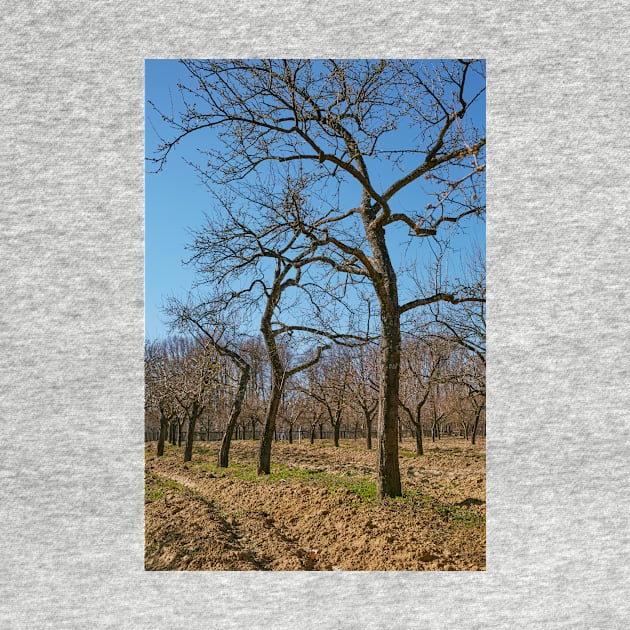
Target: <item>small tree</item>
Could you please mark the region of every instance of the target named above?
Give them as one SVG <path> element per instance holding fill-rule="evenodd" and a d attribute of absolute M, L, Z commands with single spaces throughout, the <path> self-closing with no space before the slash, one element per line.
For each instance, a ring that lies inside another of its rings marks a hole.
<path fill-rule="evenodd" d="M 352 393 L 352 403 L 362 415 L 365 429 L 366 445 L 367 451 L 372 449 L 373 422 L 378 408 L 378 354 L 370 343 L 358 347 L 353 360 L 354 369 L 350 383 L 350 389 Z"/>
<path fill-rule="evenodd" d="M 226 338 L 229 317 L 215 304 L 204 304 L 196 306 L 185 305 L 173 299 L 166 310 L 173 318 L 173 325 L 190 332 L 202 343 L 208 345 L 220 355 L 230 360 L 238 372 L 238 383 L 231 407 L 229 417 L 223 435 L 219 451 L 218 460 L 219 467 L 227 468 L 229 464 L 229 454 L 232 437 L 239 420 L 251 374 L 251 364 L 245 359 L 245 354 L 234 341 Z"/>
<path fill-rule="evenodd" d="M 459 382 L 465 389 L 473 409 L 474 417 L 471 440 L 474 445 L 480 419 L 485 409 L 486 385 L 486 331 L 485 298 L 486 287 L 485 278 L 485 265 L 481 252 L 477 251 L 469 259 L 467 267 L 468 277 L 462 281 L 470 287 L 469 292 L 478 299 L 456 305 L 433 305 L 434 319 L 442 328 L 441 338 L 461 348 L 460 359 Z"/>
<path fill-rule="evenodd" d="M 425 338 L 424 340 L 415 339 L 411 340 L 404 346 L 402 380 L 400 403 L 416 436 L 416 451 L 418 455 L 423 455 L 422 422 L 422 411 L 432 395 L 435 401 L 434 391 L 437 384 L 442 378 L 441 368 L 448 357 L 449 349 L 441 342 Z M 438 417 L 435 413 L 434 420 Z"/>
<path fill-rule="evenodd" d="M 154 341 L 145 343 L 145 409 L 159 412 L 160 430 L 157 445 L 157 457 L 163 456 L 165 443 L 169 429 L 175 426 L 176 418 L 176 403 L 173 393 L 174 376 L 175 372 L 172 362 L 169 357 L 168 349 L 169 345 L 168 341 Z"/>
<path fill-rule="evenodd" d="M 173 396 L 187 422 L 188 427 L 184 458 L 185 463 L 191 460 L 197 421 L 206 407 L 211 386 L 218 372 L 218 364 L 215 353 L 210 345 L 199 343 L 194 340 L 183 338 L 174 338 L 169 348 L 173 365 Z"/>

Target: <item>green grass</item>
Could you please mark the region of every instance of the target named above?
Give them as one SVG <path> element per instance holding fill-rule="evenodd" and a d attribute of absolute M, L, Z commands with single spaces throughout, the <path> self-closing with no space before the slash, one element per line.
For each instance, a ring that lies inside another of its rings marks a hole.
<path fill-rule="evenodd" d="M 151 503 L 163 499 L 169 491 L 184 492 L 191 492 L 187 487 L 172 480 L 155 474 L 148 474 L 146 478 L 145 489 L 145 503 Z"/>
<path fill-rule="evenodd" d="M 193 451 L 197 454 L 204 455 L 211 455 L 216 456 L 218 451 L 217 450 L 217 449 L 199 446 L 195 446 Z"/>
<path fill-rule="evenodd" d="M 452 525 L 462 525 L 468 527 L 476 527 L 481 525 L 485 525 L 485 518 L 466 505 L 452 504 L 443 502 L 436 499 L 430 495 L 414 489 L 403 490 L 403 496 L 393 499 L 388 499 L 388 502 L 394 504 L 408 504 L 424 509 L 429 509 L 440 516 L 448 523 Z"/>
<path fill-rule="evenodd" d="M 434 510 L 449 522 L 456 524 L 460 524 L 469 527 L 474 527 L 486 524 L 485 523 L 485 518 L 464 506 L 448 504 L 441 504 L 434 506 Z"/>
<path fill-rule="evenodd" d="M 360 477 L 350 482 L 346 481 L 343 485 L 348 490 L 354 494 L 364 503 L 372 503 L 376 501 L 377 493 L 376 482 L 371 479 L 364 477 Z"/>
<path fill-rule="evenodd" d="M 270 475 L 257 475 L 255 463 L 246 463 L 232 460 L 228 468 L 221 468 L 212 460 L 193 458 L 189 465 L 201 471 L 218 476 L 224 476 L 254 484 L 280 484 L 293 482 L 327 489 L 330 494 L 349 493 L 355 497 L 349 498 L 350 503 L 356 507 L 364 507 L 375 503 L 377 499 L 377 489 L 375 479 L 364 476 L 360 476 L 358 472 L 330 473 L 318 468 L 294 468 L 278 463 L 272 463 Z M 460 505 L 443 502 L 419 490 L 411 489 L 404 489 L 403 496 L 393 499 L 386 499 L 385 505 L 408 505 L 422 509 L 430 509 L 451 525 L 473 527 L 485 524 L 485 518 L 466 505 Z M 180 484 L 152 474 L 147 480 L 146 501 L 151 502 L 163 498 L 168 491 L 193 491 Z M 407 457 L 418 457 L 417 453 L 410 451 L 401 451 L 401 455 Z M 200 455 L 215 455 L 214 451 L 204 448 L 203 452 L 197 451 Z M 428 453 L 438 457 L 448 453 Z"/>
<path fill-rule="evenodd" d="M 341 490 L 347 490 L 356 496 L 362 502 L 372 502 L 376 500 L 376 485 L 374 481 L 367 477 L 358 476 L 358 473 L 350 471 L 342 474 L 331 474 L 322 469 L 312 468 L 293 468 L 282 464 L 272 463 L 269 475 L 257 475 L 255 464 L 248 464 L 232 461 L 228 468 L 220 468 L 215 463 L 204 460 L 194 460 L 190 463 L 198 470 L 219 476 L 226 476 L 252 483 L 281 484 L 279 483 L 293 482 L 320 487 L 327 487 L 330 492 L 337 492 Z"/>

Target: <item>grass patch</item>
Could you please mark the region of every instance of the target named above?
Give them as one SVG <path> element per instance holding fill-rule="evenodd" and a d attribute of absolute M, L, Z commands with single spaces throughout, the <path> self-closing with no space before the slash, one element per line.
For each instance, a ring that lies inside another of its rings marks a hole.
<path fill-rule="evenodd" d="M 455 524 L 460 524 L 469 527 L 474 527 L 482 525 L 485 525 L 485 518 L 474 511 L 460 505 L 444 504 L 439 504 L 433 507 L 435 511 L 448 521 Z"/>
<path fill-rule="evenodd" d="M 406 451 L 400 450 L 399 452 L 399 456 L 412 458 L 423 457 L 414 451 Z"/>
<path fill-rule="evenodd" d="M 191 492 L 186 486 L 167 478 L 152 473 L 146 475 L 145 488 L 145 503 L 151 503 L 163 499 L 168 492 Z"/>
<path fill-rule="evenodd" d="M 194 451 L 196 454 L 205 455 L 211 455 L 216 456 L 218 452 L 217 449 L 209 448 L 210 447 L 195 446 Z"/>
<path fill-rule="evenodd" d="M 291 482 L 328 488 L 330 492 L 346 490 L 357 496 L 361 502 L 374 502 L 376 498 L 376 482 L 367 477 L 359 477 L 357 472 L 350 471 L 340 474 L 331 474 L 322 469 L 314 468 L 293 468 L 282 464 L 272 463 L 269 475 L 258 475 L 256 471 L 256 465 L 237 462 L 231 462 L 228 468 L 220 468 L 215 463 L 205 460 L 194 460 L 190 463 L 198 470 L 216 475 L 224 475 L 231 478 L 253 483 L 277 484 Z"/>
<path fill-rule="evenodd" d="M 320 469 L 312 469 L 292 468 L 279 464 L 273 464 L 271 474 L 265 477 L 265 482 L 272 483 L 294 481 L 305 484 L 328 487 L 330 492 L 336 492 L 342 490 L 348 491 L 355 495 L 363 502 L 372 502 L 376 500 L 376 483 L 368 477 L 359 477 L 357 473 L 350 471 L 340 474 L 332 474 Z"/>
<path fill-rule="evenodd" d="M 345 488 L 354 494 L 365 503 L 372 503 L 376 501 L 377 493 L 376 482 L 366 477 L 362 477 L 357 479 L 353 479 L 351 482 L 347 481 L 345 483 Z"/>
<path fill-rule="evenodd" d="M 309 483 L 314 480 L 323 479 L 327 476 L 324 470 L 318 469 L 312 469 L 292 468 L 279 464 L 272 464 L 271 473 L 266 478 L 268 482 L 291 481 L 295 481 L 303 483 Z"/>
<path fill-rule="evenodd" d="M 466 505 L 445 503 L 438 500 L 430 495 L 414 489 L 408 489 L 403 491 L 403 496 L 393 499 L 387 501 L 393 503 L 407 503 L 412 505 L 421 509 L 428 509 L 441 516 L 444 520 L 453 525 L 461 525 L 469 527 L 474 527 L 485 525 L 485 518 Z"/>

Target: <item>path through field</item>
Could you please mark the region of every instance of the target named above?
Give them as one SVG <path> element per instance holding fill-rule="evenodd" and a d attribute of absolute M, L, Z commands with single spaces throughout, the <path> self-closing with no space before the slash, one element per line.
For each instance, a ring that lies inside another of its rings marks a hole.
<path fill-rule="evenodd" d="M 424 456 L 414 456 L 412 442 L 402 443 L 400 461 L 405 497 L 380 504 L 375 500 L 375 453 L 366 451 L 363 443 L 347 440 L 335 449 L 331 442 L 273 444 L 271 476 L 259 478 L 255 475 L 256 442 L 233 441 L 229 469 L 216 468 L 218 443 L 198 443 L 191 462 L 183 464 L 183 449 L 169 446 L 163 458 L 156 458 L 156 443 L 147 443 L 145 518 L 145 565 L 148 570 L 485 570 L 485 444 L 473 446 L 461 438 L 446 438 L 426 445 Z"/>

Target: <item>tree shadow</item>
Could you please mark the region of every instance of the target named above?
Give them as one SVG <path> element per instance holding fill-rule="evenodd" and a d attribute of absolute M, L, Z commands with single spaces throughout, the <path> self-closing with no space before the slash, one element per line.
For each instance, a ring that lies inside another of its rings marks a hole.
<path fill-rule="evenodd" d="M 464 506 L 481 505 L 485 504 L 485 501 L 478 499 L 472 498 L 468 498 L 464 500 L 455 504 L 454 505 L 462 507 Z"/>

